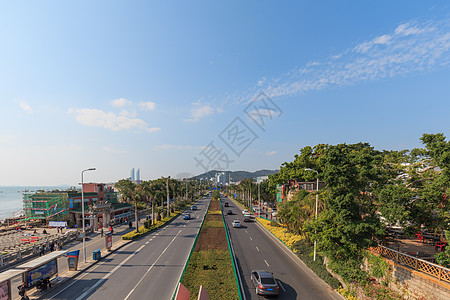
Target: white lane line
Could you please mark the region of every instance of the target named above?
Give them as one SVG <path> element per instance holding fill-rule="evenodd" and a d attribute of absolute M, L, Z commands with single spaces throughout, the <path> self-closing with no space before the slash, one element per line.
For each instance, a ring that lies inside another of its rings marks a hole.
<path fill-rule="evenodd" d="M 250 238 L 251 241 L 252 239 L 252 237 L 248 237 Z"/>
<path fill-rule="evenodd" d="M 257 251 L 260 251 L 258 247 L 256 247 Z"/>
<path fill-rule="evenodd" d="M 157 262 L 166 251 L 171 245 L 181 232 L 183 230 L 179 230 L 179 231 L 177 234 L 171 241 L 168 245 L 159 256 L 155 261 L 149 268 L 145 274 L 144 274 L 140 280 L 133 288 L 129 293 L 124 299 L 125 300 L 127 300 L 146 276 L 155 265 Z"/>
<path fill-rule="evenodd" d="M 267 261 L 265 259 L 264 261 L 269 268 L 269 265 Z"/>
<path fill-rule="evenodd" d="M 247 232 L 249 231 L 245 230 L 246 233 L 249 233 Z"/>
<path fill-rule="evenodd" d="M 129 256 L 118 265 L 112 270 L 99 280 L 92 286 L 81 295 L 80 296 L 76 298 L 76 300 L 80 300 L 84 298 L 91 292 L 95 289 L 97 288 L 97 286 L 104 282 L 107 279 L 118 269 L 136 254 L 146 246 L 144 245 L 141 246 L 141 247 L 136 250 L 133 254 Z"/>
<path fill-rule="evenodd" d="M 286 291 L 284 287 L 278 279 L 277 281 L 278 283 L 284 292 L 286 292 Z"/>

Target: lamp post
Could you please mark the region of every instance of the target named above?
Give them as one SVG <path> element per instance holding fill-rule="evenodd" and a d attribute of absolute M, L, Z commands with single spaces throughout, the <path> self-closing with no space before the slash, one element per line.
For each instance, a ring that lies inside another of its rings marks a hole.
<path fill-rule="evenodd" d="M 305 168 L 305 171 L 311 171 L 316 172 L 317 176 L 316 187 L 316 195 L 315 212 L 315 218 L 317 221 L 318 205 L 318 198 L 319 184 L 319 180 L 318 175 L 319 175 L 318 171 L 309 168 Z M 314 256 L 313 260 L 316 261 L 316 251 L 317 239 L 315 239 L 314 244 Z M 315 233 L 316 235 L 316 231 L 315 229 Z"/>
<path fill-rule="evenodd" d="M 97 170 L 94 168 L 88 168 L 90 169 L 86 169 L 81 172 L 81 181 L 82 189 L 81 187 L 82 197 L 82 223 L 83 241 L 83 251 L 84 261 L 86 264 L 86 253 L 85 234 L 86 236 L 85 227 L 85 222 L 84 203 L 84 180 L 83 176 L 85 171 L 92 171 Z"/>

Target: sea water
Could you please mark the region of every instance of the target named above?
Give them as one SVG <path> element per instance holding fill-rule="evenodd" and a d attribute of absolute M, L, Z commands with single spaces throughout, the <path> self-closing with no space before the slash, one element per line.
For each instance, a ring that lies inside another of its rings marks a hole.
<path fill-rule="evenodd" d="M 38 190 L 51 191 L 56 189 L 61 190 L 66 190 L 70 186 L 0 186 L 0 220 L 4 220 L 6 218 L 12 217 L 16 214 L 23 210 L 23 193 L 33 193 Z"/>

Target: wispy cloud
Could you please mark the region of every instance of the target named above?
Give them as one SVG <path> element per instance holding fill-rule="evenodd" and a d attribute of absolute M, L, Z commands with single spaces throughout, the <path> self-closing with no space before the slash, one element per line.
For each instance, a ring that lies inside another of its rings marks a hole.
<path fill-rule="evenodd" d="M 205 146 L 199 146 L 181 145 L 177 145 L 163 144 L 165 145 L 160 145 L 156 147 L 157 149 L 166 150 L 172 149 L 179 150 L 200 150 L 204 149 Z"/>
<path fill-rule="evenodd" d="M 156 109 L 156 103 L 152 102 L 141 102 L 137 104 L 139 105 L 138 106 L 142 109 L 150 111 L 152 111 Z"/>
<path fill-rule="evenodd" d="M 113 153 L 117 154 L 121 154 L 126 153 L 128 152 L 124 150 L 119 150 L 108 147 L 102 147 L 101 149 L 104 151 Z"/>
<path fill-rule="evenodd" d="M 143 130 L 149 132 L 156 132 L 161 130 L 157 127 L 148 127 L 147 123 L 141 119 L 130 116 L 126 113 L 120 114 L 116 114 L 112 112 L 107 112 L 97 109 L 91 109 L 85 108 L 83 109 L 72 109 L 68 112 L 76 115 L 76 120 L 80 123 L 84 125 L 95 127 L 99 127 L 111 130 L 116 131 L 131 129 L 138 129 Z"/>
<path fill-rule="evenodd" d="M 28 114 L 32 114 L 33 112 L 33 111 L 30 106 L 23 101 L 21 101 L 20 104 L 20 108 L 26 112 Z"/>
<path fill-rule="evenodd" d="M 189 122 L 196 122 L 200 120 L 200 119 L 209 115 L 211 115 L 215 112 L 221 112 L 221 108 L 217 109 L 212 106 L 212 105 L 208 104 L 204 104 L 199 101 L 198 102 L 192 103 L 192 106 L 190 112 L 190 118 L 184 119 L 184 121 Z"/>
<path fill-rule="evenodd" d="M 121 108 L 122 107 L 126 107 L 124 106 L 131 105 L 132 103 L 132 102 L 124 98 L 117 98 L 119 99 L 112 100 L 111 103 L 112 106 Z"/>
<path fill-rule="evenodd" d="M 362 42 L 352 47 L 323 60 L 313 61 L 302 67 L 291 70 L 279 77 L 270 79 L 264 77 L 245 93 L 229 97 L 225 102 L 231 102 L 235 104 L 239 104 L 250 101 L 263 90 L 271 98 L 300 95 L 309 91 L 326 89 L 327 88 L 349 86 L 359 82 L 377 80 L 396 77 L 416 72 L 428 72 L 441 67 L 448 67 L 450 63 L 450 18 L 439 21 L 429 20 L 421 22 L 413 21 L 398 25 L 392 32 L 379 35 L 367 41 Z"/>
<path fill-rule="evenodd" d="M 271 156 L 277 154 L 277 151 L 271 151 L 266 153 L 267 156 Z"/>

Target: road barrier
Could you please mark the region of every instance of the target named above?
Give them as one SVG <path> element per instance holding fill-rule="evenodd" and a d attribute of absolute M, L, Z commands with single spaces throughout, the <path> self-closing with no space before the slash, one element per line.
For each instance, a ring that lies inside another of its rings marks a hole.
<path fill-rule="evenodd" d="M 380 255 L 397 263 L 411 268 L 417 271 L 422 272 L 436 278 L 440 281 L 450 283 L 450 269 L 446 268 L 430 262 L 420 259 L 414 257 L 398 251 L 388 248 L 384 246 L 378 245 L 377 247 L 373 247 L 369 248 L 369 250 Z"/>
<path fill-rule="evenodd" d="M 187 260 L 184 267 L 181 275 L 178 281 L 177 287 L 176 288 L 173 294 L 171 299 L 173 300 L 175 298 L 179 285 L 180 284 L 182 280 L 186 270 L 191 258 L 193 252 L 195 247 L 196 246 L 200 231 L 202 227 L 208 211 L 209 207 L 209 205 L 207 209 L 206 207 L 206 213 L 204 214 L 202 222 L 199 228 L 198 232 L 191 249 Z"/>
<path fill-rule="evenodd" d="M 238 271 L 234 250 L 230 241 L 229 236 L 229 228 L 226 226 L 224 218 L 222 201 L 221 201 L 219 197 L 219 201 L 221 208 L 221 213 L 222 219 L 226 234 L 226 237 L 230 254 L 233 264 L 233 268 L 236 281 L 238 287 L 239 295 L 239 299 L 242 300 L 243 298 L 243 293 L 241 287 L 241 282 L 240 275 Z"/>

